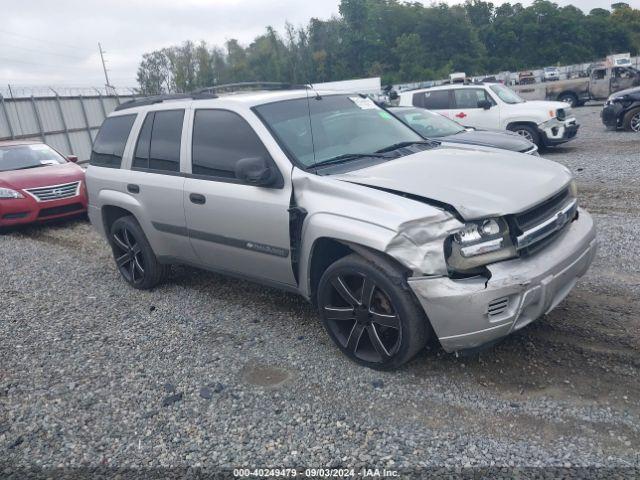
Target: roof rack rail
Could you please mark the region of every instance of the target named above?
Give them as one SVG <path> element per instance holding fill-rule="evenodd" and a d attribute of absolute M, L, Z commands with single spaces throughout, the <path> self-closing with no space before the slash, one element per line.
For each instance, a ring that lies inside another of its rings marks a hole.
<path fill-rule="evenodd" d="M 117 111 L 143 106 L 155 104 L 170 100 L 189 99 L 196 99 L 217 98 L 217 95 L 204 92 L 193 92 L 195 93 L 181 94 L 165 94 L 142 97 L 133 99 L 119 105 L 114 109 Z"/>
<path fill-rule="evenodd" d="M 311 87 L 307 84 L 298 84 L 279 82 L 261 82 L 257 81 L 255 82 L 244 82 L 216 85 L 199 89 L 193 92 L 197 94 L 224 92 L 231 92 L 243 90 L 280 90 L 303 89 L 308 89 Z"/>

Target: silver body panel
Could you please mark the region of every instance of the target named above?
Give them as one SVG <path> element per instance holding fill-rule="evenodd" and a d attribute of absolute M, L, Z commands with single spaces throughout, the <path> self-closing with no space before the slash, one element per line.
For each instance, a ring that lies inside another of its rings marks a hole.
<path fill-rule="evenodd" d="M 92 224 L 104 235 L 104 207 L 117 207 L 128 211 L 137 218 L 158 258 L 243 276 L 292 290 L 309 299 L 312 294 L 310 280 L 311 262 L 318 240 L 326 238 L 379 252 L 398 261 L 411 272 L 409 283 L 423 307 L 444 347 L 450 351 L 472 347 L 521 327 L 525 309 L 529 316 L 542 315 L 566 295 L 591 262 L 595 248 L 593 224 L 586 212 L 546 248 L 529 258 L 520 258 L 489 265 L 493 278 L 458 281 L 449 278 L 445 252 L 445 240 L 463 226 L 463 221 L 524 212 L 567 187 L 572 178 L 567 169 L 553 162 L 524 154 L 446 145 L 348 173 L 322 176 L 295 167 L 250 107 L 272 101 L 304 97 L 307 92 L 280 92 L 264 94 L 230 96 L 212 100 L 183 100 L 145 106 L 112 114 L 138 114 L 128 140 L 120 169 L 89 166 L 86 174 Z M 195 109 L 214 108 L 232 110 L 244 118 L 260 138 L 283 177 L 283 188 L 265 188 L 227 181 L 204 180 L 191 175 L 191 133 Z M 148 111 L 185 108 L 179 173 L 168 175 L 131 170 L 132 153 L 145 115 Z M 496 324 L 487 321 L 486 300 L 494 296 L 513 296 L 522 308 Z M 289 207 L 293 204 L 307 211 L 302 227 L 298 263 L 292 263 Z M 204 205 L 190 202 L 192 192 L 206 197 Z M 129 193 L 128 184 L 140 185 L 140 193 Z M 536 308 L 525 308 L 537 299 Z M 451 205 L 458 215 L 441 204 Z"/>

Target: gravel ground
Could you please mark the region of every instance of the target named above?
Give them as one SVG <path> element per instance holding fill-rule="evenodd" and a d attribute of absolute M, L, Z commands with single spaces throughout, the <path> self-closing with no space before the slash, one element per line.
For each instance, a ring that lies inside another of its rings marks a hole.
<path fill-rule="evenodd" d="M 517 466 L 521 476 L 624 478 L 640 474 L 640 340 L 640 244 L 640 182 L 640 138 L 629 133 L 604 131 L 595 106 L 576 110 L 582 127 L 578 140 L 543 155 L 567 165 L 577 176 L 584 204 L 595 213 L 601 244 L 599 256 L 588 274 L 556 311 L 484 353 L 458 359 L 433 345 L 410 364 L 395 372 L 381 373 L 353 365 L 331 344 L 312 308 L 297 296 L 195 269 L 176 267 L 169 282 L 151 292 L 134 291 L 119 278 L 105 243 L 83 220 L 27 228 L 0 236 L 0 477 L 19 469 L 85 468 L 130 468 L 135 472 L 186 472 L 185 468 L 284 467 L 386 467 L 413 477 L 424 473 L 464 474 L 470 466 L 511 479 Z M 169 467 L 176 470 L 135 470 Z"/>

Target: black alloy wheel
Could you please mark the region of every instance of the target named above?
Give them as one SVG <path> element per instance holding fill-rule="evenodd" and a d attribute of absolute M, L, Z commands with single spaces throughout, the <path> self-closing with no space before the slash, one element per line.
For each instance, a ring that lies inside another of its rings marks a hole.
<path fill-rule="evenodd" d="M 394 284 L 386 271 L 356 255 L 351 255 L 338 261 L 328 268 L 320 282 L 318 294 L 318 304 L 323 322 L 330 336 L 338 346 L 348 357 L 357 362 L 373 368 L 382 369 L 394 368 L 408 361 L 426 344 L 427 332 L 427 321 L 422 310 L 409 292 L 409 288 L 402 288 Z"/>
<path fill-rule="evenodd" d="M 141 227 L 133 216 L 124 216 L 115 220 L 110 228 L 109 239 L 112 249 L 114 260 L 119 271 L 128 284 L 137 289 L 151 289 L 164 279 L 170 267 L 159 263 Z"/>
<path fill-rule="evenodd" d="M 142 250 L 133 233 L 127 227 L 127 225 L 122 225 L 112 233 L 112 239 L 115 261 L 118 268 L 123 277 L 131 284 L 141 284 L 144 280 L 145 275 L 144 262 L 142 255 Z"/>

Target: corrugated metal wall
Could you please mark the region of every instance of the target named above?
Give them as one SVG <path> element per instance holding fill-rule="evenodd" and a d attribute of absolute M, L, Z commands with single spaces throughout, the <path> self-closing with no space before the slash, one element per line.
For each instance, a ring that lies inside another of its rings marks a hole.
<path fill-rule="evenodd" d="M 120 103 L 130 100 L 132 96 L 74 96 L 68 97 L 58 96 L 18 98 L 8 98 L 0 96 L 0 140 L 21 139 L 29 139 L 42 140 L 65 155 L 77 155 L 82 162 L 89 159 L 92 143 L 105 117 Z"/>

